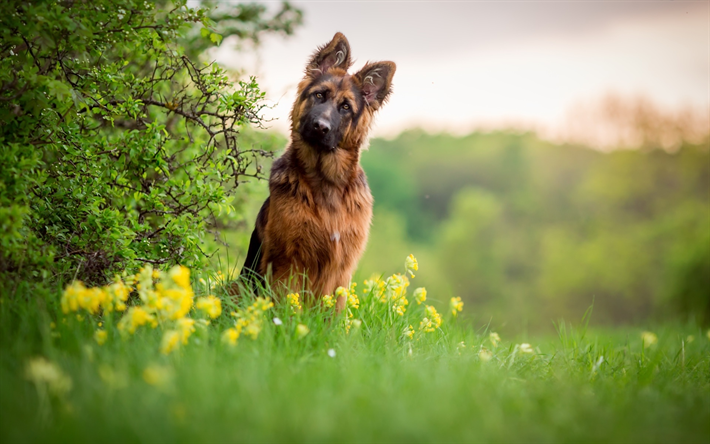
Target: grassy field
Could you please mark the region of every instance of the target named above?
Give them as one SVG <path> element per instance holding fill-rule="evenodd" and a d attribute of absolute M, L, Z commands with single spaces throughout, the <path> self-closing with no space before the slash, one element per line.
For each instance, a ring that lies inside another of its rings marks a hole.
<path fill-rule="evenodd" d="M 233 305 L 209 278 L 192 273 L 192 287 L 197 297 L 210 293 L 222 297 L 222 314 L 211 320 L 207 310 L 193 309 L 171 319 L 154 310 L 155 329 L 149 320 L 130 334 L 120 312 L 92 315 L 81 309 L 62 311 L 62 288 L 43 290 L 22 283 L 5 290 L 0 304 L 0 440 L 4 442 L 578 442 L 708 442 L 710 438 L 710 334 L 692 326 L 658 325 L 654 327 L 599 330 L 559 323 L 555 337 L 495 338 L 495 326 L 474 324 L 449 301 L 424 300 L 401 276 L 364 286 L 351 294 L 347 312 L 337 316 L 325 303 L 300 309 L 285 298 L 271 308 L 265 301 L 250 310 L 253 298 Z M 154 274 L 155 291 L 179 288 L 177 274 Z M 183 340 L 170 342 L 170 332 L 187 332 Z M 128 303 L 150 306 L 134 295 Z"/>

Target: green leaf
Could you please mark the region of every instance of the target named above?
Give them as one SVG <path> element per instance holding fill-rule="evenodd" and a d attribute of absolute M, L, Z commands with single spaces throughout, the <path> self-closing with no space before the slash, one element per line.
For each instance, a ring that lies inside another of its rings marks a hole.
<path fill-rule="evenodd" d="M 217 45 L 219 45 L 221 42 L 223 38 L 220 34 L 215 33 L 211 33 L 210 36 L 210 40 Z"/>

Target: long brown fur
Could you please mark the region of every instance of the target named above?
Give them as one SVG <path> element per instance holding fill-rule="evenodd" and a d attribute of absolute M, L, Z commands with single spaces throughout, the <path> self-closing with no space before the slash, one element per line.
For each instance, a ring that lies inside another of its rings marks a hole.
<path fill-rule="evenodd" d="M 291 134 L 290 143 L 281 157 L 274 162 L 269 182 L 270 197 L 265 203 L 258 217 L 252 243 L 258 238 L 261 242 L 260 257 L 255 265 L 256 272 L 267 279 L 273 287 L 287 291 L 305 291 L 313 295 L 332 294 L 338 286 L 347 287 L 366 245 L 371 224 L 373 200 L 364 172 L 359 164 L 360 154 L 373 121 L 374 114 L 387 99 L 391 91 L 391 81 L 396 67 L 393 62 L 368 63 L 355 75 L 346 73 L 351 63 L 349 43 L 342 34 L 337 33 L 330 43 L 318 49 L 307 65 L 305 76 L 298 86 L 298 95 L 291 112 Z M 326 150 L 315 147 L 302 136 L 304 116 L 312 111 L 317 100 L 308 92 L 315 87 L 336 104 L 348 103 L 351 119 L 339 119 L 342 136 L 334 149 Z M 337 303 L 339 311 L 344 307 L 345 301 L 342 297 Z"/>

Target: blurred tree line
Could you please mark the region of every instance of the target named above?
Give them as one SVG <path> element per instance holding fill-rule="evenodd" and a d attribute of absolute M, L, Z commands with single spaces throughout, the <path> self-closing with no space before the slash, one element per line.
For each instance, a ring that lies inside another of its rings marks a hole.
<path fill-rule="evenodd" d="M 422 266 L 415 285 L 426 285 L 433 299 L 460 295 L 467 303 L 467 310 L 481 320 L 491 317 L 498 326 L 504 319 L 522 326 L 548 326 L 554 318 L 579 319 L 593 302 L 595 322 L 622 323 L 677 315 L 707 324 L 710 320 L 710 153 L 708 136 L 683 139 L 670 150 L 648 144 L 604 153 L 581 145 L 559 145 L 541 140 L 531 133 L 495 132 L 456 137 L 444 134 L 432 135 L 413 129 L 392 140 L 375 139 L 362 159 L 376 202 L 374 221 L 367 251 L 359 270 L 385 272 L 401 268 L 401 258 L 413 251 Z"/>

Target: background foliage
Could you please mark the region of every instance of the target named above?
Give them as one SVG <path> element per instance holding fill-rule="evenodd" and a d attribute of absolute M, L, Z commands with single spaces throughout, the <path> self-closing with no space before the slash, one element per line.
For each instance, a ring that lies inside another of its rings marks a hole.
<path fill-rule="evenodd" d="M 426 269 L 437 267 L 437 271 L 420 275 L 427 288 L 462 296 L 479 314 L 520 326 L 547 325 L 555 317 L 578 318 L 594 302 L 594 321 L 602 323 L 630 323 L 650 318 L 668 318 L 678 314 L 706 323 L 710 321 L 710 151 L 707 137 L 698 143 L 684 142 L 672 152 L 656 147 L 620 149 L 605 153 L 582 146 L 556 145 L 531 135 L 508 132 L 476 133 L 463 137 L 409 131 L 392 140 L 373 140 L 362 161 L 371 183 L 376 203 L 372 237 L 360 268 L 367 270 L 387 270 L 402 254 L 412 250 Z"/>

